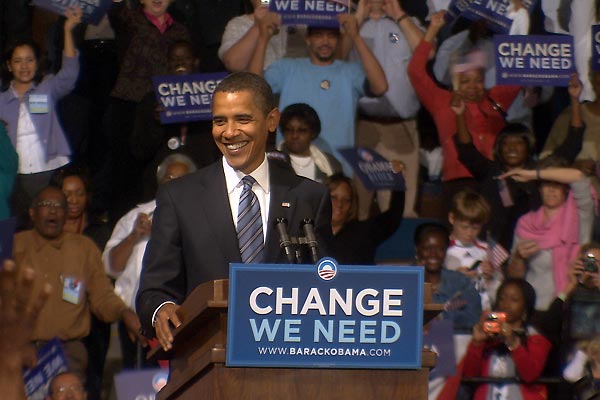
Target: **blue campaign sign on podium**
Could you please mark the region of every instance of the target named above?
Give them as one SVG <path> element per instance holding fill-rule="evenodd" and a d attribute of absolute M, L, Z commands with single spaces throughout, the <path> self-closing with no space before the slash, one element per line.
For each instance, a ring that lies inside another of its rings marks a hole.
<path fill-rule="evenodd" d="M 361 266 L 338 265 L 332 258 L 324 258 L 315 265 L 254 264 L 230 264 L 229 303 L 226 366 L 323 368 L 416 369 L 421 367 L 424 274 L 422 267 Z"/>

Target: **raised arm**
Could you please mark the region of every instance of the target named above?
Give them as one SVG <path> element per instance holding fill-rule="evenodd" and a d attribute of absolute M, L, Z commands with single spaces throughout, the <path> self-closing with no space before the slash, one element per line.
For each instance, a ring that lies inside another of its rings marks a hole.
<path fill-rule="evenodd" d="M 64 26 L 64 55 L 68 57 L 76 57 L 76 50 L 72 31 L 81 21 L 82 15 L 82 11 L 80 7 L 69 7 L 65 10 L 65 14 L 66 20 Z"/>
<path fill-rule="evenodd" d="M 247 70 L 261 76 L 263 75 L 266 50 L 270 38 L 278 32 L 280 21 L 278 15 L 273 13 L 267 13 L 263 16 L 255 16 L 255 22 L 258 26 L 258 36 L 255 47 L 249 62 Z"/>
<path fill-rule="evenodd" d="M 553 150 L 552 155 L 563 158 L 572 164 L 580 152 L 582 148 L 585 125 L 582 118 L 581 109 L 579 98 L 583 90 L 583 86 L 579 78 L 577 73 L 572 73 L 568 88 L 571 103 L 570 112 L 570 121 L 566 134 L 562 143 Z M 588 160 L 583 160 L 577 167 L 583 171 L 586 175 L 590 175 L 593 171 L 595 174 L 595 162 Z"/>
<path fill-rule="evenodd" d="M 583 179 L 584 175 L 580 170 L 573 168 L 547 168 L 538 170 L 534 169 L 523 169 L 520 168 L 511 170 L 500 176 L 502 179 L 510 177 L 519 182 L 525 182 L 537 179 L 542 180 L 552 181 L 565 184 L 569 184 L 577 182 Z"/>
<path fill-rule="evenodd" d="M 279 19 L 278 15 L 269 11 L 267 7 L 259 7 L 255 9 L 253 16 L 254 18 L 254 23 L 239 40 L 235 41 L 222 55 L 222 59 L 225 66 L 228 71 L 235 72 L 243 71 L 247 69 L 254 53 L 259 39 L 259 26 L 260 22 L 266 19 L 278 23 Z M 228 26 L 225 31 L 223 38 L 224 44 L 234 38 L 229 38 Z"/>
<path fill-rule="evenodd" d="M 136 218 L 130 231 L 123 235 L 129 227 L 119 221 L 107 246 L 108 257 L 105 257 L 105 262 L 108 261 L 106 267 L 109 275 L 114 277 L 120 275 L 126 268 L 128 260 L 132 253 L 135 246 L 141 241 L 145 239 L 150 235 L 152 223 L 149 215 L 144 213 L 139 213 Z M 114 244 L 113 237 L 116 235 L 122 238 L 114 247 L 109 245 Z M 131 221 L 128 217 L 127 222 Z"/>
<path fill-rule="evenodd" d="M 64 37 L 63 60 L 60 71 L 53 77 L 50 86 L 51 94 L 57 99 L 63 97 L 72 91 L 75 85 L 79 72 L 79 62 L 72 32 L 75 27 L 81 22 L 82 12 L 81 8 L 77 7 L 69 7 L 65 10 Z"/>
<path fill-rule="evenodd" d="M 407 41 L 411 51 L 414 51 L 417 46 L 424 36 L 424 32 L 419 28 L 401 6 L 399 0 L 384 0 L 383 8 L 387 16 L 393 19 L 399 26 Z"/>
<path fill-rule="evenodd" d="M 445 23 L 444 18 L 446 11 L 442 10 L 431 15 L 430 24 L 423 38 L 426 41 L 430 43 L 434 43 L 437 36 L 439 32 Z"/>
<path fill-rule="evenodd" d="M 427 65 L 428 59 L 433 51 L 435 37 L 444 23 L 443 17 L 444 13 L 440 12 L 432 15 L 432 19 L 429 27 L 425 35 L 416 48 L 410 61 L 407 70 L 411 83 L 421 102 L 430 112 L 434 112 L 439 107 L 447 107 L 448 91 L 439 87 L 427 71 Z"/>
<path fill-rule="evenodd" d="M 338 19 L 340 25 L 344 32 L 352 41 L 359 57 L 368 82 L 371 94 L 378 96 L 384 95 L 388 88 L 388 84 L 383 69 L 363 39 L 359 34 L 357 20 L 355 16 L 350 14 L 339 14 Z"/>

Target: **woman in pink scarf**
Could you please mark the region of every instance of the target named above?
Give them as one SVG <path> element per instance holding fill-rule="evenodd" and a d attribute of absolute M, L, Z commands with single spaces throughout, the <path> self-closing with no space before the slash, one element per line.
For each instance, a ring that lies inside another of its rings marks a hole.
<path fill-rule="evenodd" d="M 576 255 L 580 244 L 590 241 L 594 208 L 588 179 L 579 170 L 565 167 L 565 162 L 559 159 L 550 157 L 539 162 L 537 170 L 516 169 L 505 173 L 501 178 L 511 177 L 518 181 L 539 180 L 542 205 L 539 209 L 525 214 L 518 220 L 512 252 L 512 256 L 507 271 L 508 277 L 525 278 L 535 288 L 537 297 L 536 309 L 545 311 L 555 296 L 563 291 L 567 283 L 568 262 Z"/>

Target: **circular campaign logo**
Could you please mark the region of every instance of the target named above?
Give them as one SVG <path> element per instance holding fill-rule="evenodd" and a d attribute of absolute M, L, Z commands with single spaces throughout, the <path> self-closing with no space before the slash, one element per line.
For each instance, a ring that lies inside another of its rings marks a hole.
<path fill-rule="evenodd" d="M 368 162 L 373 162 L 374 160 L 374 159 L 371 153 L 368 151 L 364 149 L 359 149 L 358 152 L 359 156 L 363 161 Z"/>
<path fill-rule="evenodd" d="M 162 371 L 155 374 L 152 379 L 152 384 L 153 388 L 157 393 L 167 384 L 168 378 L 168 373 L 166 372 L 162 372 Z"/>
<path fill-rule="evenodd" d="M 326 257 L 318 261 L 317 266 L 317 272 L 320 278 L 325 281 L 329 281 L 335 278 L 337 274 L 337 263 L 334 259 Z"/>

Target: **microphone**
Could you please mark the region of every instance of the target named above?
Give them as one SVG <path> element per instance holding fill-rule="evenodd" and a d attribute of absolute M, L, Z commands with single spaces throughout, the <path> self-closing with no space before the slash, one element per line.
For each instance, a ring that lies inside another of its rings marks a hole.
<path fill-rule="evenodd" d="M 290 238 L 287 232 L 287 221 L 284 217 L 280 217 L 276 219 L 275 224 L 279 235 L 280 241 L 280 247 L 283 249 L 290 264 L 294 264 L 294 257 L 291 250 L 291 243 Z"/>
<path fill-rule="evenodd" d="M 305 235 L 307 241 L 307 245 L 309 246 L 311 254 L 312 262 L 315 263 L 317 262 L 319 258 L 317 253 L 317 249 L 318 245 L 313 225 L 313 220 L 308 218 L 302 220 L 301 225 Z"/>

